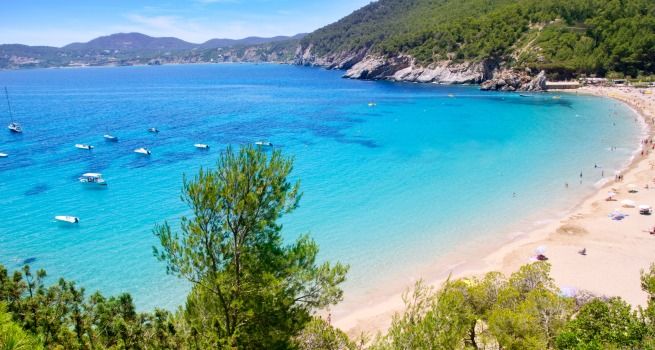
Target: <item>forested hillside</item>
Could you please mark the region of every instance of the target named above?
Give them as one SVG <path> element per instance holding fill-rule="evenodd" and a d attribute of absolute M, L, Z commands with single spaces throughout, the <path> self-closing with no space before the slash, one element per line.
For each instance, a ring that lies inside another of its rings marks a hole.
<path fill-rule="evenodd" d="M 370 54 L 388 57 L 400 54 L 410 55 L 423 65 L 445 60 L 464 61 L 479 61 L 491 59 L 507 62 L 510 66 L 602 75 L 614 71 L 636 76 L 655 73 L 655 1 L 649 0 L 379 0 L 357 11 L 337 22 L 320 29 L 304 38 L 300 43 L 304 49 L 311 47 L 312 55 L 323 56 L 341 52 L 366 50 Z"/>

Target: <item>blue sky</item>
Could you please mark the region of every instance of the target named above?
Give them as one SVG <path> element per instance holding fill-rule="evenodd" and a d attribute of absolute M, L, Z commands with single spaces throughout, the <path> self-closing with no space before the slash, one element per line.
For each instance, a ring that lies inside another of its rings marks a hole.
<path fill-rule="evenodd" d="M 107 0 L 103 1 L 91 0 L 0 0 L 0 43 L 20 43 L 32 45 L 44 45 L 61 46 L 72 42 L 87 41 L 98 36 L 121 32 L 139 32 L 154 36 L 175 36 L 191 42 L 203 42 L 212 38 L 240 38 L 248 36 L 262 36 L 291 35 L 302 32 L 309 32 L 333 22 L 372 1 L 370 0 L 189 0 L 185 1 L 163 0 Z"/>

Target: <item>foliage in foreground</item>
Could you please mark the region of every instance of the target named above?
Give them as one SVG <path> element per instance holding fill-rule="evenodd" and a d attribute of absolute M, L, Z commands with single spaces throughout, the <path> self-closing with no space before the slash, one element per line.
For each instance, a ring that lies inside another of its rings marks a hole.
<path fill-rule="evenodd" d="M 159 226 L 154 230 L 161 243 L 161 249 L 155 249 L 156 257 L 166 263 L 168 272 L 192 282 L 193 288 L 188 297 L 184 316 L 193 334 L 194 342 L 203 348 L 236 347 L 249 349 L 290 347 L 291 335 L 296 335 L 311 318 L 311 312 L 341 301 L 342 291 L 338 286 L 344 281 L 348 266 L 317 262 L 318 245 L 306 234 L 290 245 L 284 245 L 278 219 L 297 208 L 300 195 L 298 182 L 292 184 L 288 179 L 292 166 L 292 160 L 284 157 L 277 150 L 269 156 L 258 148 L 246 147 L 236 153 L 230 147 L 221 155 L 216 170 L 201 170 L 192 181 L 185 180 L 182 198 L 192 211 L 192 217 L 182 217 L 180 232 L 174 232 L 167 223 Z"/>
<path fill-rule="evenodd" d="M 96 292 L 86 298 L 84 289 L 78 287 L 72 282 L 61 279 L 54 285 L 46 286 L 43 281 L 47 274 L 41 269 L 34 275 L 28 266 L 11 274 L 0 264 L 0 349 L 39 348 L 41 345 L 49 349 L 150 349 L 167 348 L 174 343 L 172 329 L 172 315 L 166 311 L 156 310 L 151 313 L 140 313 L 136 312 L 131 296 L 127 294 L 107 298 Z"/>
<path fill-rule="evenodd" d="M 258 342 L 262 334 L 255 332 L 242 334 L 230 345 L 207 343 L 216 329 L 212 322 L 221 322 L 220 313 L 211 314 L 212 307 L 203 314 L 207 319 L 189 318 L 188 310 L 172 314 L 159 310 L 152 313 L 136 313 L 128 295 L 107 299 L 98 294 L 84 299 L 82 290 L 63 280 L 47 289 L 37 279 L 31 280 L 29 268 L 9 276 L 4 268 L 0 269 L 0 288 L 2 300 L 0 304 L 0 349 L 148 349 L 265 348 L 315 350 L 351 350 L 360 349 L 381 350 L 404 349 L 598 349 L 655 349 L 655 265 L 642 274 L 642 288 L 649 296 L 647 307 L 634 309 L 620 298 L 599 298 L 584 294 L 574 297 L 561 296 L 549 275 L 549 264 L 540 262 L 524 266 L 508 278 L 494 271 L 482 277 L 448 281 L 437 290 L 421 282 L 403 296 L 407 307 L 402 313 L 396 314 L 386 334 L 377 336 L 369 345 L 362 339 L 354 340 L 322 319 L 310 316 L 294 333 L 288 332 L 285 342 L 260 347 Z M 205 325 L 206 330 L 194 328 Z M 264 316 L 252 314 L 252 318 Z"/>
<path fill-rule="evenodd" d="M 629 304 L 619 298 L 597 298 L 581 292 L 576 298 L 562 296 L 549 275 L 550 266 L 546 263 L 538 262 L 523 267 L 508 278 L 496 272 L 489 273 L 481 279 L 473 278 L 448 281 L 437 291 L 419 281 L 412 291 L 404 295 L 406 308 L 403 313 L 395 315 L 388 333 L 377 337 L 370 348 L 376 350 L 399 349 L 580 349 L 655 349 L 655 265 L 651 266 L 650 271 L 642 273 L 642 288 L 650 297 L 647 307 L 633 310 Z"/>

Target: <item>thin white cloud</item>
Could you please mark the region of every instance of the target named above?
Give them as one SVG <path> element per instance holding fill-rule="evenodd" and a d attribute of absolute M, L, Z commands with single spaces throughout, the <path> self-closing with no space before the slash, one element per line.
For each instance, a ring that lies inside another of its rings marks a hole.
<path fill-rule="evenodd" d="M 196 2 L 203 4 L 207 4 L 224 3 L 239 3 L 239 0 L 196 0 Z"/>
<path fill-rule="evenodd" d="M 241 38 L 249 36 L 263 36 L 292 35 L 297 34 L 296 23 L 280 23 L 276 21 L 271 22 L 261 19 L 246 18 L 226 21 L 216 21 L 209 18 L 185 18 L 167 15 L 149 16 L 138 13 L 131 13 L 124 16 L 129 23 L 110 27 L 111 32 L 138 32 L 153 36 L 173 36 L 191 42 L 200 43 L 215 38 Z"/>
<path fill-rule="evenodd" d="M 198 43 L 214 38 L 241 38 L 249 36 L 258 36 L 267 37 L 281 35 L 292 35 L 302 32 L 309 32 L 336 20 L 347 13 L 346 7 L 355 6 L 353 2 L 366 2 L 370 0 L 334 0 L 339 6 L 329 7 L 330 11 L 325 10 L 325 3 L 311 1 L 301 8 L 285 6 L 270 6 L 275 0 L 192 0 L 184 6 L 174 6 L 166 2 L 138 7 L 128 12 L 111 12 L 101 18 L 95 19 L 71 15 L 70 21 L 65 18 L 52 23 L 44 22 L 36 26 L 23 21 L 18 24 L 5 21 L 0 24 L 0 43 L 22 43 L 30 45 L 45 45 L 62 46 L 72 42 L 87 41 L 100 36 L 121 32 L 138 32 L 153 36 L 172 36 L 188 41 Z M 251 1 L 266 2 L 268 6 L 262 6 L 261 10 L 253 10 Z M 245 5 L 230 6 L 229 3 L 237 3 Z M 349 2 L 349 6 L 343 5 L 343 1 Z"/>
<path fill-rule="evenodd" d="M 92 31 L 87 30 L 83 31 L 57 28 L 50 28 L 46 30 L 23 30 L 12 28 L 4 28 L 0 27 L 0 44 L 5 44 L 14 43 L 37 46 L 53 46 L 60 47 L 75 42 L 85 42 L 109 33 L 94 30 Z"/>
<path fill-rule="evenodd" d="M 139 32 L 155 36 L 176 36 L 188 40 L 196 40 L 203 39 L 206 35 L 200 24 L 193 20 L 185 19 L 175 16 L 147 16 L 135 13 L 131 13 L 124 16 L 129 22 L 126 24 L 113 27 L 114 31 L 120 31 L 124 32 L 128 31 Z"/>

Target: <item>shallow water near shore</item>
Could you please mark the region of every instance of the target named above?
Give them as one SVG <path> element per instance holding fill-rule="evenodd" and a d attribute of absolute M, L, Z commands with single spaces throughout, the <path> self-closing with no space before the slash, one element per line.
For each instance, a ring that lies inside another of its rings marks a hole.
<path fill-rule="evenodd" d="M 346 294 L 353 301 L 385 289 L 389 281 L 416 278 L 416 270 L 466 242 L 504 237 L 517 228 L 569 209 L 596 189 L 595 184 L 625 165 L 639 142 L 640 127 L 633 112 L 618 102 L 589 96 L 533 94 L 529 97 L 506 93 L 481 92 L 475 87 L 366 82 L 340 79 L 341 72 L 282 65 L 188 65 L 174 66 L 0 71 L 0 85 L 8 87 L 14 113 L 26 132 L 22 136 L 0 131 L 0 151 L 10 155 L 0 159 L 0 206 L 5 217 L 0 222 L 0 262 L 12 270 L 29 258 L 34 267 L 47 269 L 50 276 L 76 280 L 90 291 L 98 289 L 107 294 L 131 292 L 139 308 L 174 307 L 183 303 L 188 284 L 165 274 L 165 267 L 152 256 L 152 246 L 158 244 L 151 231 L 154 225 L 168 219 L 174 226 L 187 210 L 179 199 L 182 174 L 193 175 L 200 166 L 211 167 L 224 147 L 267 140 L 295 159 L 294 177 L 302 180 L 303 197 L 299 209 L 284 219 L 284 237 L 289 240 L 309 231 L 321 247 L 321 258 L 351 264 Z M 90 171 L 103 173 L 109 184 L 107 190 L 92 189 L 77 182 L 77 176 Z M 80 216 L 81 223 L 74 227 L 54 223 L 54 215 Z M 131 151 L 139 147 L 150 147 L 153 156 L 144 159 Z M 87 152 L 73 147 L 77 143 L 93 144 L 95 149 Z M 118 136 L 118 144 L 103 141 L 105 132 Z M 193 143 L 208 143 L 211 147 L 208 151 L 194 149 Z M 9 122 L 5 108 L 0 108 L 2 127 Z M 158 127 L 160 134 L 148 134 L 149 127 Z"/>

